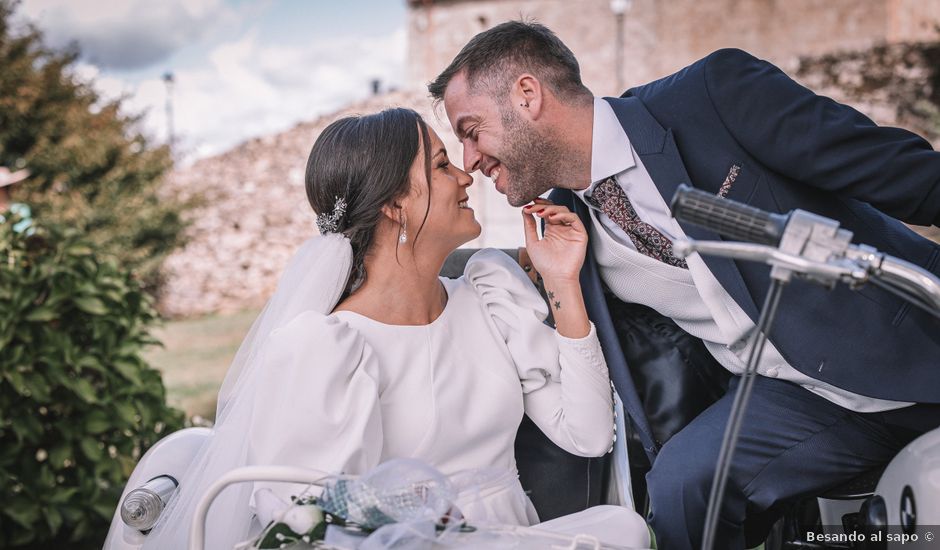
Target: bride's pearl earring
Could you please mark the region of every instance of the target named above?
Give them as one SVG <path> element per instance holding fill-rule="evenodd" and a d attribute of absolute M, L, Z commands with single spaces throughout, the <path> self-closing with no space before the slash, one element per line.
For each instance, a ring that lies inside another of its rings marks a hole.
<path fill-rule="evenodd" d="M 401 225 L 401 229 L 399 239 L 399 243 L 404 245 L 407 241 L 407 239 L 406 222 L 403 221 Z"/>

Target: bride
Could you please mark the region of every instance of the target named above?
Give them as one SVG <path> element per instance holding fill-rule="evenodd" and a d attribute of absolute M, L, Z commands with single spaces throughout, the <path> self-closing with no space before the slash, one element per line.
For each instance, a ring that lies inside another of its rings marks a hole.
<path fill-rule="evenodd" d="M 439 137 L 410 109 L 390 109 L 377 114 L 340 119 L 324 130 L 312 148 L 306 170 L 306 189 L 321 235 L 306 242 L 288 266 L 274 295 L 246 338 L 221 388 L 215 432 L 183 478 L 180 491 L 144 544 L 144 548 L 184 548 L 194 506 L 207 487 L 225 471 L 248 464 L 284 464 L 346 474 L 360 474 L 391 458 L 420 458 L 447 475 L 482 467 L 502 471 L 494 483 L 461 493 L 455 503 L 470 524 L 533 525 L 540 520 L 517 478 L 513 442 L 524 413 L 558 446 L 580 456 L 601 456 L 610 450 L 614 436 L 612 391 L 600 346 L 585 310 L 578 278 L 588 237 L 576 214 L 541 199 L 522 210 L 527 251 L 544 281 L 557 329 L 543 324 L 549 309 L 518 264 L 498 250 L 482 250 L 469 259 L 463 276 L 454 280 L 437 277 L 450 252 L 479 235 L 481 228 L 467 199 L 472 177 L 451 164 Z M 612 543 L 646 546 L 648 533 L 641 517 L 628 508 L 599 507 L 543 525 L 561 531 L 573 527 Z M 251 493 L 258 485 L 227 488 L 214 503 L 207 522 L 208 548 L 228 548 L 249 536 Z M 298 488 L 270 485 L 285 498 Z M 545 222 L 544 236 L 537 236 L 537 218 Z"/>

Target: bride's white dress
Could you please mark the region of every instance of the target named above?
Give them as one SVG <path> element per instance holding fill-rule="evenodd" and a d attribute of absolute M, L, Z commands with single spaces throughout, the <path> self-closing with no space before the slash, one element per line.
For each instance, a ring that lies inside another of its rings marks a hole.
<path fill-rule="evenodd" d="M 358 475 L 391 458 L 406 457 L 424 460 L 447 475 L 483 468 L 501 473 L 460 493 L 457 504 L 471 524 L 497 523 L 532 526 L 539 518 L 518 480 L 512 442 L 524 413 L 559 446 L 579 456 L 601 456 L 611 448 L 614 435 L 612 392 L 605 363 L 593 326 L 587 338 L 569 340 L 543 324 L 548 308 L 523 271 L 512 259 L 497 250 L 482 250 L 469 260 L 462 278 L 441 280 L 449 297 L 445 309 L 431 324 L 419 326 L 387 325 L 352 312 L 341 311 L 326 315 L 307 311 L 273 334 L 264 348 L 265 382 L 256 389 L 262 393 L 247 433 L 250 463 L 295 465 Z M 575 529 L 621 545 L 645 545 L 648 536 L 643 520 L 629 508 L 597 507 L 566 521 Z M 269 485 L 284 497 L 297 488 Z M 549 522 L 565 532 L 566 519 Z"/>

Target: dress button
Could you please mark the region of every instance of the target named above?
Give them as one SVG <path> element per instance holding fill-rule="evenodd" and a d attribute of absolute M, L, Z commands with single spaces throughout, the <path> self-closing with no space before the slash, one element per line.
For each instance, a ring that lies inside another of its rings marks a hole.
<path fill-rule="evenodd" d="M 779 369 L 776 367 L 772 367 L 767 370 L 766 375 L 769 377 L 775 378 L 777 377 L 779 373 Z"/>

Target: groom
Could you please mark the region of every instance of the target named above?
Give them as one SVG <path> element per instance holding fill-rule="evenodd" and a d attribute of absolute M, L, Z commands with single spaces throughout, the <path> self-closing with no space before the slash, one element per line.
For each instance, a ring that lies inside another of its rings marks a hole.
<path fill-rule="evenodd" d="M 428 88 L 435 101 L 443 101 L 451 125 L 464 146 L 464 170 L 484 172 L 513 206 L 522 206 L 554 187 L 551 199 L 576 211 L 590 230 L 592 244 L 582 275 L 588 309 L 597 327 L 616 388 L 653 465 L 647 478 L 651 509 L 649 518 L 661 549 L 700 547 L 707 500 L 722 435 L 737 383 L 662 446 L 654 439 L 614 328 L 605 292 L 620 302 L 648 305 L 700 340 L 717 363 L 734 375 L 743 372 L 750 340 L 769 282 L 767 266 L 694 255 L 684 260 L 673 256 L 671 242 L 678 238 L 717 239 L 715 234 L 672 219 L 668 204 L 680 182 L 775 213 L 802 208 L 837 220 L 860 241 L 940 274 L 940 247 L 908 230 L 899 220 L 921 225 L 940 225 L 940 157 L 925 140 L 904 130 L 877 126 L 859 112 L 804 89 L 772 65 L 739 50 L 720 50 L 667 78 L 628 90 L 621 98 L 596 98 L 581 82 L 578 63 L 569 49 L 545 26 L 509 21 L 475 36 Z M 764 353 L 732 465 L 715 547 L 732 549 L 760 539 L 787 503 L 823 492 L 887 461 L 910 440 L 940 424 L 940 322 L 877 288 L 828 290 L 796 281 L 786 289 Z"/>

